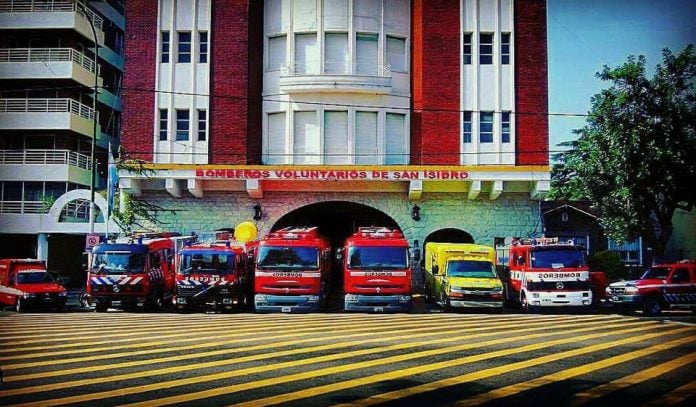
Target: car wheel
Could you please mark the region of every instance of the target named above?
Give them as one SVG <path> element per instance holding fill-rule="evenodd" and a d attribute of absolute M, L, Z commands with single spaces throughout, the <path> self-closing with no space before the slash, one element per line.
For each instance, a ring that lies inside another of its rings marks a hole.
<path fill-rule="evenodd" d="M 661 315 L 662 307 L 658 299 L 653 297 L 649 297 L 644 300 L 643 305 L 643 313 L 648 316 L 656 316 Z"/>

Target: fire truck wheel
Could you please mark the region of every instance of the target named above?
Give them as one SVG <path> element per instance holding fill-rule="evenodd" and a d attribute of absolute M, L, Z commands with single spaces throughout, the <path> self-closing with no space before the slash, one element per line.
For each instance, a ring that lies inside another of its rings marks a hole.
<path fill-rule="evenodd" d="M 15 311 L 18 313 L 24 312 L 26 309 L 26 307 L 21 297 L 18 297 L 17 300 L 15 307 Z"/>
<path fill-rule="evenodd" d="M 645 315 L 650 316 L 656 316 L 661 315 L 662 307 L 658 299 L 653 297 L 649 297 L 644 300 L 643 305 L 643 311 Z"/>
<path fill-rule="evenodd" d="M 424 301 L 427 303 L 433 303 L 433 297 L 429 286 L 426 282 L 426 284 L 424 288 Z"/>
<path fill-rule="evenodd" d="M 95 306 L 95 311 L 98 312 L 105 312 L 108 310 L 109 306 L 110 305 L 106 302 L 97 302 Z"/>
<path fill-rule="evenodd" d="M 153 302 L 153 310 L 156 312 L 160 312 L 163 310 L 164 306 L 164 300 L 162 296 L 158 294 L 154 299 Z"/>

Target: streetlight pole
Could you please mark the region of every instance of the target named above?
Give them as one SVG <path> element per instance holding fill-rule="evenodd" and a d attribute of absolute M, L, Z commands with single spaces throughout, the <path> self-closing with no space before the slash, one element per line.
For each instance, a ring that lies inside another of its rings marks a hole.
<path fill-rule="evenodd" d="M 89 230 L 90 234 L 94 233 L 95 227 L 95 218 L 96 214 L 95 201 L 96 162 L 95 158 L 96 152 L 97 130 L 97 102 L 98 92 L 99 64 L 98 60 L 99 56 L 98 47 L 99 49 L 98 39 L 93 20 L 87 12 L 88 8 L 87 4 L 87 0 L 84 0 L 84 12 L 92 31 L 94 43 L 94 75 L 93 98 L 93 129 L 92 133 L 93 137 L 91 147 L 91 152 L 90 156 L 91 164 L 90 195 L 89 224 Z"/>

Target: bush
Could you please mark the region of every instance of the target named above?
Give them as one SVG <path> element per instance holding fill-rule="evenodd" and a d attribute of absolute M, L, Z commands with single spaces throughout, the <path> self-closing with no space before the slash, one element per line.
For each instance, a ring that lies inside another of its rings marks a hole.
<path fill-rule="evenodd" d="M 607 281 L 613 281 L 628 278 L 627 271 L 618 254 L 610 251 L 601 251 L 588 258 L 588 264 L 590 271 L 599 272 L 604 272 L 607 277 Z"/>

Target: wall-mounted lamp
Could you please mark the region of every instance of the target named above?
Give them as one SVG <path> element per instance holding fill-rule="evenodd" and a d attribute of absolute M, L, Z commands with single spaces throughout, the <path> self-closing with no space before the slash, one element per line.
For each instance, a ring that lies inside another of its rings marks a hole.
<path fill-rule="evenodd" d="M 258 203 L 256 203 L 253 207 L 254 212 L 253 219 L 257 221 L 261 219 L 263 214 L 263 211 L 261 205 Z"/>
<path fill-rule="evenodd" d="M 411 210 L 411 218 L 415 221 L 420 221 L 421 217 L 420 216 L 420 209 L 421 209 L 418 205 L 414 205 Z"/>

